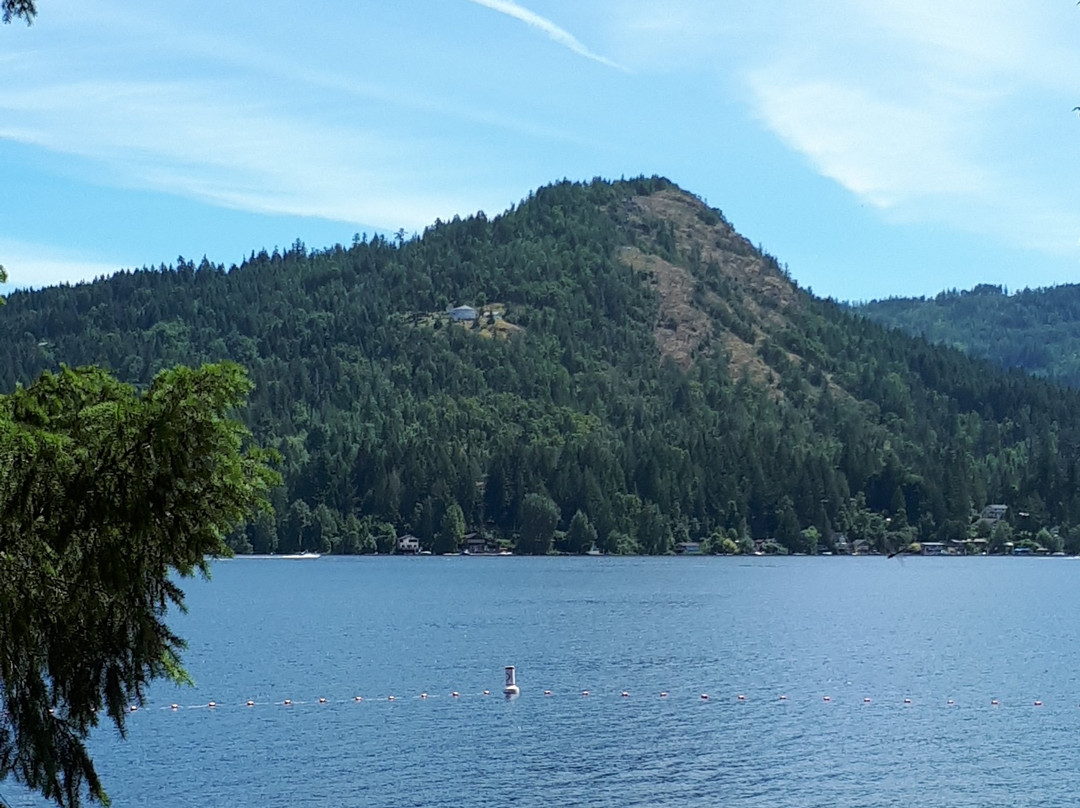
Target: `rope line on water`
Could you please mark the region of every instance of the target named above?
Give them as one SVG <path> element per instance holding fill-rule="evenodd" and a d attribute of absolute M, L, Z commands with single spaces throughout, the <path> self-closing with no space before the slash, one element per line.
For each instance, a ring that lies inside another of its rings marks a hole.
<path fill-rule="evenodd" d="M 293 700 L 289 698 L 270 702 L 257 702 L 253 699 L 247 699 L 241 706 L 248 708 L 267 706 L 289 707 L 302 706 L 309 704 L 324 705 L 347 703 L 382 702 L 392 703 L 400 699 L 396 694 L 385 694 L 367 699 L 358 694 L 347 700 L 339 699 L 332 700 L 321 696 L 313 701 Z M 516 682 L 516 666 L 505 666 L 505 683 L 502 693 L 508 701 L 518 698 L 522 691 Z M 715 699 L 707 692 L 701 692 L 695 700 L 700 703 L 732 703 L 744 705 L 753 701 L 744 693 L 738 693 L 733 696 Z M 788 704 L 792 702 L 785 693 L 768 699 L 757 699 L 756 703 L 769 703 Z M 410 700 L 426 701 L 439 698 L 438 694 L 432 695 L 425 691 L 416 695 L 404 697 L 400 700 Z M 594 695 L 592 691 L 584 689 L 571 694 L 582 700 L 594 700 L 607 694 Z M 187 705 L 182 709 L 198 709 L 217 710 L 219 705 L 215 700 L 203 704 Z M 612 697 L 617 692 L 619 700 L 632 700 L 631 690 L 607 691 Z M 653 698 L 669 700 L 670 690 L 653 691 Z M 946 698 L 943 705 L 939 700 L 932 703 L 949 708 L 957 706 L 955 698 Z M 551 689 L 536 690 L 544 699 L 555 698 L 555 692 Z M 466 694 L 466 699 L 470 696 L 487 698 L 492 696 L 492 691 L 484 689 L 480 694 Z M 820 703 L 828 705 L 834 704 L 832 696 L 826 693 L 820 697 Z M 178 702 L 159 709 L 177 712 L 182 708 Z M 1000 698 L 990 698 L 988 707 L 995 708 L 1002 706 Z M 911 697 L 904 697 L 901 703 L 903 707 L 914 707 L 914 702 Z M 461 700 L 462 694 L 458 691 L 451 691 L 448 696 L 452 700 Z M 1043 700 L 1035 699 L 1027 703 L 1036 708 L 1043 708 Z M 863 696 L 860 704 L 869 705 L 875 702 L 870 696 Z M 132 704 L 129 711 L 136 712 L 143 708 L 136 704 Z M 1022 704 L 1017 701 L 1009 703 Z"/>
<path fill-rule="evenodd" d="M 212 701 L 195 704 L 171 703 L 163 706 L 130 704 L 129 711 L 133 713 L 155 709 L 165 711 L 178 712 L 182 710 L 215 710 L 233 708 L 247 708 L 323 706 L 350 704 L 388 703 L 448 699 L 452 701 L 499 698 L 511 701 L 520 697 L 518 692 L 507 694 L 494 694 L 490 689 L 474 693 L 463 693 L 455 691 L 445 694 L 424 692 L 410 695 L 385 694 L 374 696 L 356 695 L 348 699 L 322 697 L 307 699 L 290 699 L 259 701 L 252 699 L 234 703 Z M 688 701 L 702 703 L 744 705 L 757 704 L 792 704 L 797 702 L 784 694 L 770 698 L 751 698 L 742 693 L 720 697 L 703 692 L 696 696 L 674 695 L 669 691 L 658 691 L 645 694 L 628 690 L 594 691 L 589 690 L 561 693 L 546 689 L 533 691 L 532 695 L 546 699 L 571 698 L 596 701 L 611 698 L 623 701 L 643 700 Z M 865 696 L 858 699 L 835 699 L 830 695 L 822 695 L 819 699 L 809 698 L 801 701 L 837 706 L 864 705 L 889 705 L 902 707 L 935 706 L 947 708 L 961 706 L 955 699 L 916 701 L 909 697 L 899 699 L 883 700 Z M 965 702 L 963 706 L 1008 707 L 1022 706 L 1039 708 L 1044 706 L 1043 699 L 1003 701 L 997 697 L 986 700 Z"/>

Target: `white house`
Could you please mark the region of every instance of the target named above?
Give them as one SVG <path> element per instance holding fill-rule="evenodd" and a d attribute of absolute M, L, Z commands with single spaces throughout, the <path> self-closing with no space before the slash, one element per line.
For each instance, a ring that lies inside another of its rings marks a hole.
<path fill-rule="evenodd" d="M 449 314 L 452 321 L 465 322 L 476 321 L 479 317 L 477 310 L 470 306 L 466 305 L 462 305 L 450 309 Z"/>

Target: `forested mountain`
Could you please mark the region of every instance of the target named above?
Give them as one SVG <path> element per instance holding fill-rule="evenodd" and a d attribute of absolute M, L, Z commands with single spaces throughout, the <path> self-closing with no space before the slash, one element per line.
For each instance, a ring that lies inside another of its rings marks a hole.
<path fill-rule="evenodd" d="M 1008 368 L 1020 368 L 1030 373 L 1055 380 L 1080 389 L 1080 285 L 1073 284 L 1032 290 L 1028 289 L 1009 295 L 1002 287 L 983 284 L 969 291 L 948 291 L 931 298 L 892 298 L 863 304 L 856 309 L 876 322 L 925 337 L 932 342 L 948 345 Z"/>
<path fill-rule="evenodd" d="M 7 390 L 58 364 L 100 363 L 138 386 L 172 364 L 231 359 L 247 367 L 256 386 L 246 418 L 260 441 L 279 449 L 285 484 L 275 495 L 277 518 L 260 519 L 234 540 L 241 550 L 389 551 L 396 533 L 411 532 L 436 550 L 453 548 L 466 530 L 480 531 L 530 552 L 562 549 L 664 553 L 680 540 L 703 539 L 714 549 L 769 536 L 790 550 L 810 550 L 839 531 L 882 547 L 969 535 L 972 509 L 999 502 L 1027 515 L 1019 528 L 1059 525 L 1062 538 L 1080 521 L 1080 401 L 1076 393 L 885 328 L 795 287 L 777 261 L 736 233 L 721 214 L 661 178 L 546 186 L 503 215 L 439 222 L 415 239 L 356 238 L 351 246 L 312 251 L 299 243 L 227 269 L 204 260 L 123 273 L 99 282 L 12 294 L 0 313 L 0 389 Z M 480 313 L 477 320 L 453 321 L 447 309 L 467 303 Z"/>

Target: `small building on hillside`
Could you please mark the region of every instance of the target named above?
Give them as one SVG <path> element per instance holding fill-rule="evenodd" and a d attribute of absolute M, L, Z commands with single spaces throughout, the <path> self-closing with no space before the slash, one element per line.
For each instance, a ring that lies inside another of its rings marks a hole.
<path fill-rule="evenodd" d="M 407 534 L 398 538 L 397 543 L 397 548 L 399 553 L 408 554 L 415 554 L 419 552 L 420 548 L 420 540 L 412 534 Z"/>
<path fill-rule="evenodd" d="M 1008 506 L 1004 504 L 989 504 L 981 510 L 980 519 L 993 525 L 1005 517 L 1007 513 Z"/>
<path fill-rule="evenodd" d="M 476 309 L 467 305 L 462 305 L 450 309 L 449 314 L 451 320 L 457 322 L 470 322 L 475 321 L 480 317 Z"/>

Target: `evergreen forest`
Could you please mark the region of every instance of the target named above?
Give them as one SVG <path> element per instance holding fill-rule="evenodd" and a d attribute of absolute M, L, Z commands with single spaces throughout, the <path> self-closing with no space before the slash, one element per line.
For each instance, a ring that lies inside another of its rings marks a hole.
<path fill-rule="evenodd" d="M 276 449 L 283 481 L 271 494 L 275 512 L 255 517 L 229 540 L 237 552 L 394 552 L 397 537 L 410 532 L 432 552 L 453 552 L 470 533 L 517 552 L 669 553 L 681 542 L 697 541 L 712 552 L 748 551 L 756 546 L 782 552 L 818 552 L 843 539 L 883 552 L 921 542 L 1033 540 L 1056 549 L 1080 551 L 1080 396 L 1072 390 L 875 323 L 858 311 L 800 290 L 777 259 L 736 232 L 722 214 L 663 178 L 560 183 L 540 189 L 506 212 L 433 223 L 421 236 L 357 236 L 350 245 L 311 250 L 303 243 L 253 254 L 238 267 L 184 259 L 83 284 L 12 293 L 0 311 L 0 392 L 9 392 L 53 368 L 96 364 L 142 389 L 168 367 L 232 360 L 246 368 L 255 387 L 242 417 L 260 445 Z M 997 502 L 1009 508 L 994 529 L 975 516 Z"/>

